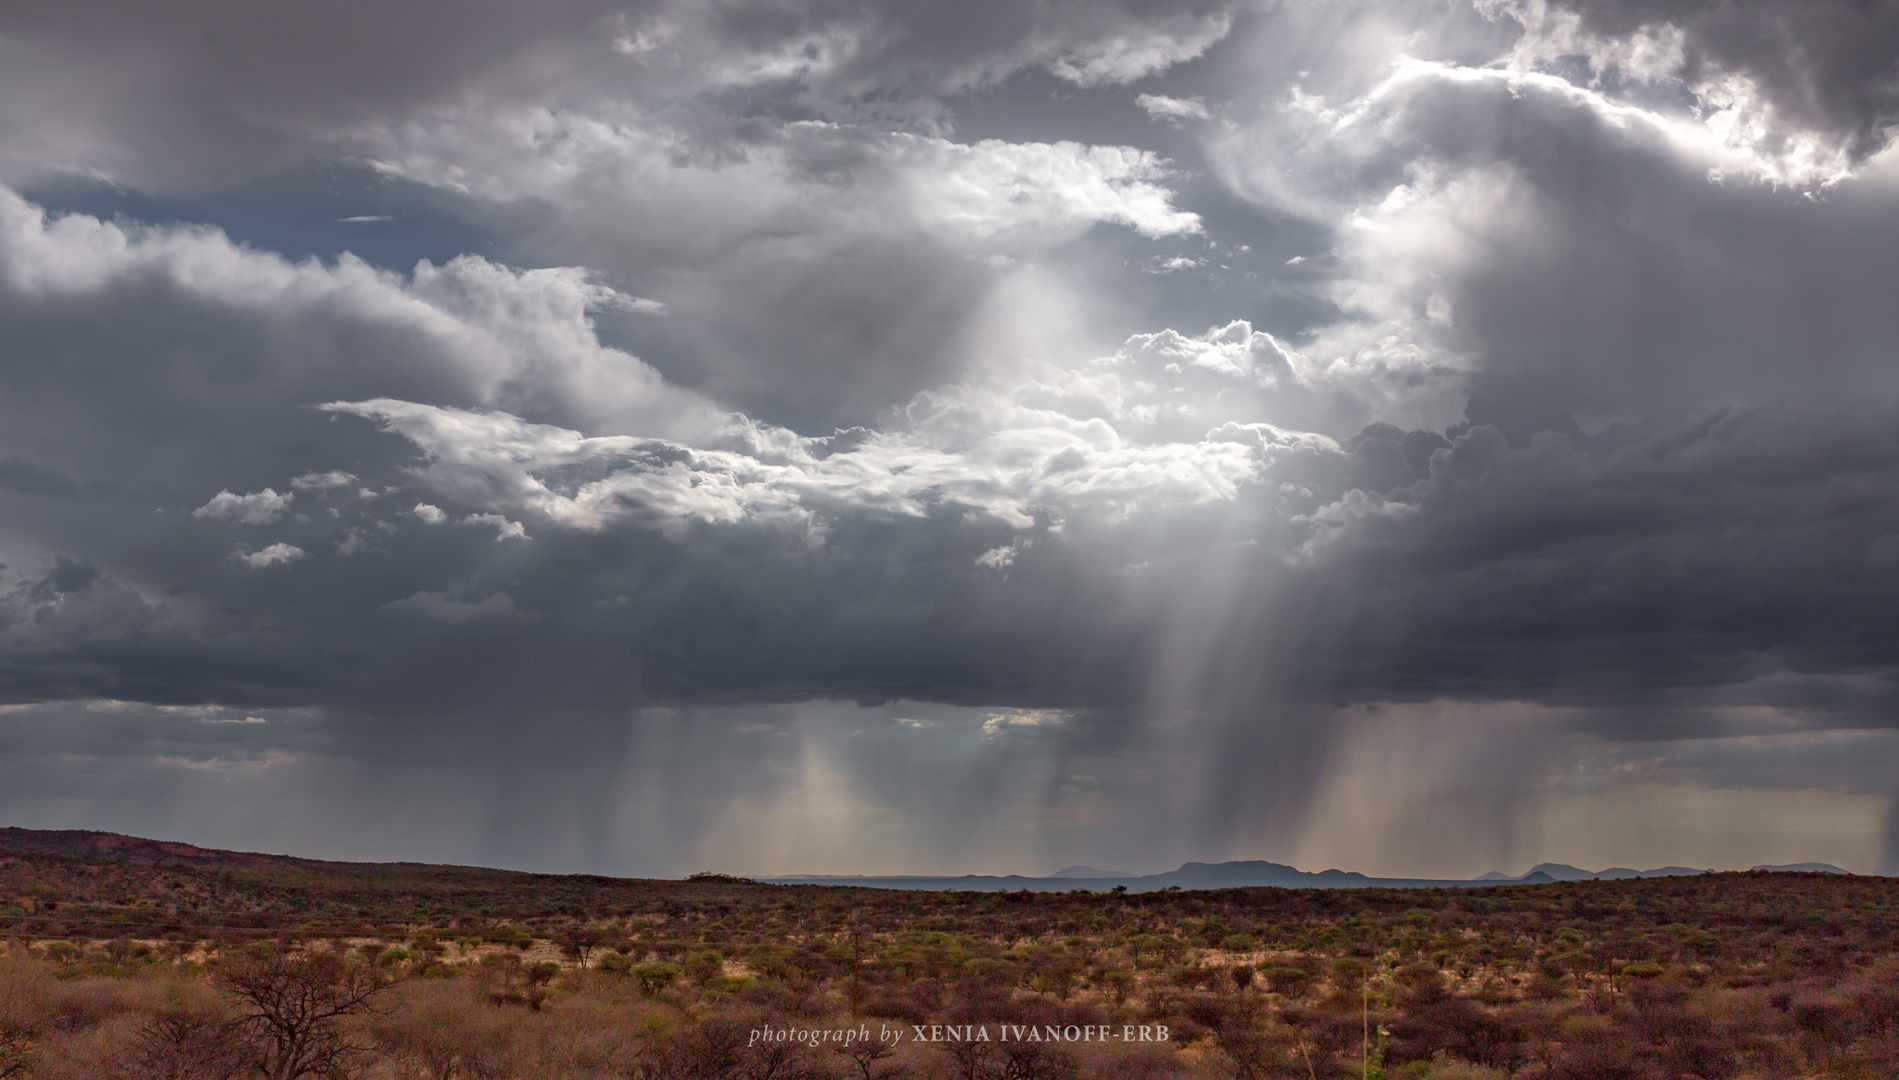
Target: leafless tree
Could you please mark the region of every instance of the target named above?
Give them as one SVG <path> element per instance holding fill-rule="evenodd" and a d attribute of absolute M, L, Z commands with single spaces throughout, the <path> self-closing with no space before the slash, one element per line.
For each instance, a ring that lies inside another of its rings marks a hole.
<path fill-rule="evenodd" d="M 347 1074 L 364 1049 L 351 1044 L 342 1031 L 343 1018 L 373 1010 L 375 998 L 390 986 L 390 979 L 376 967 L 323 950 L 295 956 L 280 948 L 263 948 L 218 961 L 214 969 L 215 983 L 236 1001 L 239 1015 L 231 1027 L 242 1045 L 242 1054 L 255 1075 L 270 1080 L 295 1080 L 302 1077 Z"/>
<path fill-rule="evenodd" d="M 890 1045 L 880 1040 L 863 1040 L 834 1048 L 835 1052 L 846 1058 L 865 1080 L 894 1080 L 907 1074 L 907 1069 L 900 1063 L 886 1061 L 894 1055 L 894 1050 Z"/>
<path fill-rule="evenodd" d="M 234 1027 L 226 1018 L 214 1012 L 172 1008 L 160 1011 L 141 1026 L 139 1043 L 128 1064 L 132 1073 L 143 1080 L 239 1080 L 243 1073 L 245 1057 Z"/>

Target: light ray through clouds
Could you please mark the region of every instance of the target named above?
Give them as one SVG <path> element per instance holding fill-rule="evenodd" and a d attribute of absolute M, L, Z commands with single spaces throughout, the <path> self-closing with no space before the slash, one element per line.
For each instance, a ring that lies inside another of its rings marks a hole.
<path fill-rule="evenodd" d="M 626 873 L 1037 873 L 1078 862 L 1160 871 L 1187 859 L 1255 858 L 1442 877 L 1551 861 L 1740 866 L 1817 860 L 1891 871 L 1899 492 L 1893 289 L 1899 282 L 1899 16 L 1840 0 L 1791 23 L 1763 4 L 1074 0 L 1044 5 L 439 3 L 406 3 L 262 13 L 211 2 L 159 25 L 134 4 L 103 22 L 32 2 L 0 21 L 0 788 L 9 824 L 153 832 L 219 846 Z"/>

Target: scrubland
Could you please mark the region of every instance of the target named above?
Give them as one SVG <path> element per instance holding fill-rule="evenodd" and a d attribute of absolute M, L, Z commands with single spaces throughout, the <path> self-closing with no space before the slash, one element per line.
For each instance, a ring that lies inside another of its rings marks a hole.
<path fill-rule="evenodd" d="M 321 871 L 132 866 L 64 856 L 0 856 L 0 1078 L 733 1078 L 737 1080 L 1360 1077 L 1457 1079 L 1899 1077 L 1899 882 L 1881 878 L 1758 873 L 1465 890 L 1236 890 L 1131 894 L 928 893 L 760 885 L 725 877 L 663 883 L 430 868 Z M 758 1042 L 762 1030 L 901 1032 L 898 1044 Z M 1125 1024 L 1167 1030 L 1167 1041 L 1069 1041 L 1075 1030 L 1120 1033 Z"/>

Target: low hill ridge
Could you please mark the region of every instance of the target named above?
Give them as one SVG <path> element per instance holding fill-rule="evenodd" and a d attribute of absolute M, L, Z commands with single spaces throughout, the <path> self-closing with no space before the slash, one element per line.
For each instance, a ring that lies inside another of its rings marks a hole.
<path fill-rule="evenodd" d="M 1751 867 L 1751 871 L 1782 872 L 1813 872 L 1837 874 L 1848 874 L 1852 872 L 1831 864 L 1819 862 L 1804 862 L 1798 863 L 1774 865 L 1764 864 Z"/>
<path fill-rule="evenodd" d="M 477 870 L 481 868 L 411 862 L 370 863 L 323 860 L 284 855 L 206 848 L 184 842 L 150 839 L 109 832 L 86 830 L 39 830 L 16 827 L 0 827 L 0 854 L 69 856 L 148 866 L 184 865 L 215 868 L 288 868 L 314 870 L 363 869 L 375 868 L 402 869 Z"/>
<path fill-rule="evenodd" d="M 1136 892 L 1168 889 L 1199 890 L 1254 887 L 1313 888 L 1409 887 L 1414 888 L 1475 888 L 1577 881 L 1699 875 L 1710 871 L 1674 866 L 1643 870 L 1616 867 L 1594 872 L 1563 864 L 1542 863 L 1515 878 L 1495 871 L 1470 879 L 1379 878 L 1334 868 L 1315 872 L 1264 860 L 1240 860 L 1214 863 L 1189 862 L 1170 872 L 1141 875 L 1083 865 L 1068 866 L 1047 877 L 967 875 L 959 876 L 861 876 L 799 875 L 756 879 L 772 884 L 813 884 L 923 890 L 1038 891 L 1123 888 Z M 41 830 L 0 826 L 0 854 L 69 856 L 148 866 L 182 865 L 215 868 L 275 868 L 313 870 L 373 870 L 424 869 L 474 873 L 508 874 L 514 871 L 455 865 L 411 862 L 347 862 L 209 848 L 187 843 L 90 830 Z M 1824 862 L 1753 866 L 1754 871 L 1850 873 Z"/>

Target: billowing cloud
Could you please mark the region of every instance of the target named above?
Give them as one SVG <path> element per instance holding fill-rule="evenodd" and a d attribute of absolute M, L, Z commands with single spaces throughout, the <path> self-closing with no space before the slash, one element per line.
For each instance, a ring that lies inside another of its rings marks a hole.
<path fill-rule="evenodd" d="M 957 376 L 972 362 L 971 328 L 1019 261 L 1107 225 L 1154 240 L 1201 234 L 1200 217 L 1176 205 L 1174 188 L 1183 175 L 1159 154 L 1129 146 L 985 139 L 971 142 L 829 121 L 732 120 L 693 113 L 563 112 L 540 108 L 505 111 L 456 108 L 379 137 L 377 167 L 394 177 L 469 194 L 494 208 L 535 207 L 519 243 L 536 259 L 582 262 L 665 304 L 672 327 L 646 331 L 669 344 L 673 377 L 769 418 L 814 426 L 863 424 L 892 402 Z M 779 365 L 750 363 L 763 350 L 781 356 Z"/>
<path fill-rule="evenodd" d="M 194 517 L 230 520 L 245 524 L 258 525 L 271 523 L 283 515 L 291 504 L 294 495 L 288 494 L 281 495 L 268 487 L 261 491 L 239 496 L 227 490 L 222 490 L 203 505 L 192 512 Z"/>
<path fill-rule="evenodd" d="M 323 14 L 257 13 L 211 2 L 158 19 L 131 4 L 104 11 L 111 33 L 51 2 L 15 6 L 0 24 L 10 57 L 0 129 L 5 135 L 0 177 L 17 182 L 58 171 L 99 172 L 132 183 L 201 187 L 282 167 L 311 152 L 356 151 L 360 135 L 452 101 L 598 100 L 629 89 L 637 95 L 795 87 L 801 103 L 829 114 L 865 109 L 928 117 L 942 112 L 915 99 L 992 84 L 1037 68 L 1080 87 L 1126 83 L 1196 58 L 1230 32 L 1235 8 L 1227 3 L 1073 0 L 1035 6 L 929 3 L 894 9 L 848 2 L 696 4 L 565 2 L 544 10 L 506 0 L 487 0 L 476 8 L 419 2 L 388 8 L 373 5 Z M 549 86 L 552 71 L 566 77 L 565 85 Z"/>
<path fill-rule="evenodd" d="M 1770 3 L 1574 3 L 1533 0 L 1501 7 L 1528 29 L 1514 52 L 1520 63 L 1552 63 L 1580 55 L 1604 74 L 1651 80 L 1677 80 L 1697 95 L 1711 112 L 1710 124 L 1739 143 L 1804 158 L 1810 168 L 1845 169 L 1886 145 L 1889 128 L 1899 119 L 1899 62 L 1888 47 L 1899 30 L 1899 16 L 1881 6 L 1839 2 L 1810 5 L 1795 20 Z"/>
<path fill-rule="evenodd" d="M 600 425 L 683 431 L 719 414 L 696 396 L 667 385 L 639 359 L 600 344 L 589 322 L 589 310 L 614 303 L 618 295 L 573 268 L 517 271 L 468 255 L 441 267 L 423 262 L 404 275 L 378 270 L 348 255 L 331 265 L 299 263 L 240 247 L 215 231 L 198 228 L 140 228 L 78 215 L 53 217 L 11 192 L 0 191 L 0 279 L 15 327 L 23 334 L 49 336 L 67 333 L 64 312 L 158 287 L 164 307 L 250 325 L 265 347 L 199 362 L 224 368 L 253 390 L 350 383 L 374 372 L 391 385 L 417 385 L 472 403 L 537 407 L 553 415 Z M 228 516 L 244 500 L 290 500 L 268 489 L 247 496 L 219 495 L 206 504 L 206 516 Z M 297 340 L 301 327 L 352 325 L 355 342 L 338 337 Z M 115 331 L 100 327 L 88 339 L 86 363 L 106 364 L 110 357 L 91 350 Z M 172 372 L 145 372 L 143 377 L 156 383 Z M 63 385 L 42 384 L 49 395 L 65 392 Z M 307 483 L 336 470 L 304 474 Z M 152 311 L 154 322 L 172 313 Z"/>
<path fill-rule="evenodd" d="M 239 551 L 234 554 L 234 558 L 253 570 L 263 569 L 289 563 L 305 557 L 306 552 L 296 546 L 280 542 L 271 544 L 252 552 Z"/>
<path fill-rule="evenodd" d="M 1136 99 L 1136 104 L 1152 118 L 1175 123 L 1187 120 L 1208 120 L 1211 114 L 1205 104 L 1197 99 L 1183 99 L 1151 94 L 1141 94 Z"/>
<path fill-rule="evenodd" d="M 339 470 L 331 470 L 326 472 L 311 472 L 295 478 L 290 483 L 295 490 L 324 490 L 349 486 L 356 479 L 353 475 Z"/>

